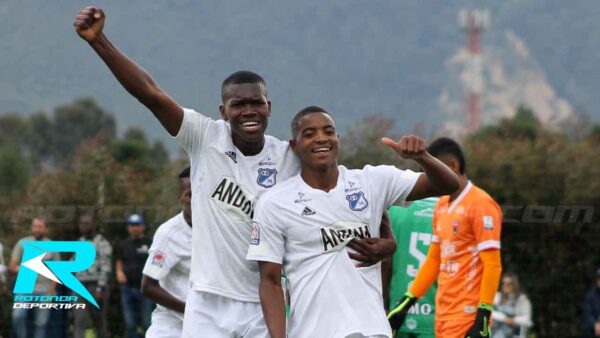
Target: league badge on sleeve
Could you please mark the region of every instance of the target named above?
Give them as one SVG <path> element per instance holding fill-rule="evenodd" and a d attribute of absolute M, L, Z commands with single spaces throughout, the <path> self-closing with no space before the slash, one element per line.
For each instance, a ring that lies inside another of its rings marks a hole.
<path fill-rule="evenodd" d="M 487 230 L 493 230 L 493 220 L 492 216 L 483 216 L 484 229 Z"/>
<path fill-rule="evenodd" d="M 368 202 L 364 195 L 365 194 L 361 191 L 354 193 L 346 196 L 346 198 L 349 202 L 349 206 L 351 210 L 357 211 L 361 211 L 365 209 L 368 205 Z"/>
<path fill-rule="evenodd" d="M 152 259 L 151 264 L 160 268 L 163 266 L 165 259 L 165 254 L 162 252 L 157 250 L 152 253 Z"/>
<path fill-rule="evenodd" d="M 275 185 L 276 181 L 277 169 L 261 168 L 259 169 L 258 170 L 258 174 L 257 183 L 261 186 L 266 187 L 264 188 L 269 188 Z"/>
<path fill-rule="evenodd" d="M 253 221 L 251 224 L 251 228 L 250 245 L 259 245 L 260 241 L 260 232 L 259 228 L 258 223 Z"/>

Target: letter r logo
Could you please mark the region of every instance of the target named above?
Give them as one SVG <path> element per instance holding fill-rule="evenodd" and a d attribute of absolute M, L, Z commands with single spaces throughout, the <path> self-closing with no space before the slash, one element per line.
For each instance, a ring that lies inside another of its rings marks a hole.
<path fill-rule="evenodd" d="M 100 308 L 93 297 L 81 283 L 74 277 L 73 273 L 86 270 L 93 265 L 96 255 L 96 251 L 94 246 L 91 242 L 77 241 L 25 241 L 21 242 L 24 250 L 21 264 L 14 288 L 13 293 L 18 294 L 29 294 L 33 293 L 36 280 L 39 274 L 58 283 L 66 286 L 87 300 L 96 307 Z M 47 252 L 74 252 L 74 259 L 70 261 L 42 261 Z"/>

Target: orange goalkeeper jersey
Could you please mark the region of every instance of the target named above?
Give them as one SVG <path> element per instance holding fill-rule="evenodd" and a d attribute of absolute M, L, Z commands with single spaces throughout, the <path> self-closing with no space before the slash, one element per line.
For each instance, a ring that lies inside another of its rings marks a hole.
<path fill-rule="evenodd" d="M 461 193 L 454 201 L 449 202 L 449 196 L 441 197 L 436 205 L 433 220 L 433 233 L 432 242 L 440 244 L 440 269 L 438 279 L 438 287 L 436 301 L 436 319 L 445 320 L 465 318 L 471 318 L 476 311 L 480 296 L 480 285 L 482 277 L 483 266 L 478 254 L 481 250 L 500 249 L 500 240 L 502 213 L 497 203 L 483 190 L 469 182 Z"/>

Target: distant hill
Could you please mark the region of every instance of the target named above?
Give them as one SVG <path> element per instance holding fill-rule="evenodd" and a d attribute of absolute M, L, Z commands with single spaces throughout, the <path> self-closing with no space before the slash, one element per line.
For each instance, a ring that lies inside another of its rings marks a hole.
<path fill-rule="evenodd" d="M 148 70 L 162 87 L 180 103 L 216 117 L 219 103 L 219 86 L 225 76 L 238 69 L 252 69 L 264 75 L 269 85 L 273 108 L 270 133 L 287 138 L 291 116 L 305 105 L 321 104 L 334 114 L 342 130 L 349 127 L 360 116 L 377 113 L 396 117 L 399 131 L 406 132 L 420 122 L 432 130 L 458 121 L 461 112 L 449 113 L 445 102 L 461 105 L 460 64 L 452 64 L 464 42 L 464 34 L 456 27 L 456 16 L 460 8 L 479 8 L 479 1 L 360 1 L 356 0 L 308 1 L 271 0 L 253 1 L 195 1 L 191 0 L 99 1 L 93 3 L 105 9 L 107 16 L 106 32 L 118 47 Z M 0 41 L 0 113 L 14 111 L 24 114 L 51 109 L 57 105 L 84 96 L 92 96 L 104 107 L 115 113 L 121 127 L 142 126 L 153 138 L 169 139 L 154 118 L 121 88 L 95 54 L 76 35 L 72 27 L 73 15 L 86 4 L 67 0 L 37 1 L 4 0 L 0 4 L 0 27 L 3 37 Z M 563 1 L 508 0 L 486 3 L 491 13 L 491 28 L 483 34 L 483 49 L 495 65 L 503 64 L 506 73 L 504 91 L 523 79 L 523 70 L 535 75 L 543 100 L 536 105 L 573 113 L 584 109 L 596 120 L 600 119 L 599 70 L 597 61 L 600 50 L 600 4 L 595 1 L 570 1 L 567 7 Z M 540 100 L 537 89 L 526 95 L 506 95 L 497 106 L 505 109 L 486 108 L 486 121 L 491 122 L 512 104 L 536 102 Z M 514 41 L 522 44 L 528 53 L 527 61 L 518 61 Z M 175 149 L 174 142 L 168 142 L 170 149 Z"/>

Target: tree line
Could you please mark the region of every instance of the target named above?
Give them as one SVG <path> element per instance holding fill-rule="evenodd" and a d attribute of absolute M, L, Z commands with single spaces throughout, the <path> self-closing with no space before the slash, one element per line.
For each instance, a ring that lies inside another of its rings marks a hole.
<path fill-rule="evenodd" d="M 532 302 L 535 326 L 531 332 L 538 337 L 574 337 L 579 335 L 581 304 L 585 290 L 592 284 L 595 269 L 600 263 L 600 257 L 597 244 L 600 240 L 598 208 L 600 200 L 600 126 L 588 125 L 575 134 L 548 128 L 540 123 L 529 108 L 518 107 L 514 116 L 485 127 L 461 140 L 467 159 L 467 175 L 476 184 L 487 190 L 504 209 L 502 243 L 503 270 L 517 273 L 525 290 Z M 49 224 L 51 237 L 63 240 L 78 239 L 77 215 L 94 210 L 102 216 L 101 232 L 115 245 L 126 236 L 125 217 L 133 211 L 143 212 L 149 222 L 148 233 L 177 211 L 176 192 L 176 175 L 187 163 L 187 159 L 170 159 L 162 142 L 150 142 L 141 128 L 130 128 L 120 137 L 116 136 L 116 120 L 89 97 L 55 108 L 52 113 L 40 112 L 24 117 L 17 114 L 0 115 L 0 237 L 5 247 L 5 257 L 16 240 L 28 233 L 30 217 L 41 212 L 54 221 Z M 373 115 L 362 119 L 342 135 L 340 163 L 354 169 L 368 164 L 392 164 L 399 167 L 416 169 L 413 164 L 403 161 L 378 141 L 382 135 L 395 136 L 394 119 Z M 115 325 L 122 325 L 117 307 L 111 307 L 110 318 Z M 9 323 L 10 309 L 4 308 L 1 321 Z M 116 295 L 112 304 L 119 304 Z"/>

